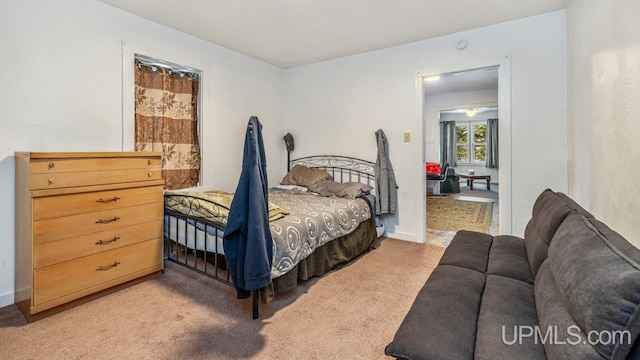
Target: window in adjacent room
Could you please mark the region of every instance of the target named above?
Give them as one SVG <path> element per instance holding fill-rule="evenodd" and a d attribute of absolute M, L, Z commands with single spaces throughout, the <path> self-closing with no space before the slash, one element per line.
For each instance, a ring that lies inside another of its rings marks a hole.
<path fill-rule="evenodd" d="M 456 122 L 457 157 L 458 163 L 468 163 L 472 164 L 476 163 L 480 163 L 484 164 L 486 160 L 486 133 L 487 127 L 486 122 L 479 121 L 481 122 Z"/>
<path fill-rule="evenodd" d="M 199 100 L 200 72 L 191 68 L 136 54 L 134 74 L 135 80 L 135 151 L 163 151 L 163 177 L 166 189 L 178 189 L 196 186 L 199 182 L 201 163 L 199 134 Z"/>

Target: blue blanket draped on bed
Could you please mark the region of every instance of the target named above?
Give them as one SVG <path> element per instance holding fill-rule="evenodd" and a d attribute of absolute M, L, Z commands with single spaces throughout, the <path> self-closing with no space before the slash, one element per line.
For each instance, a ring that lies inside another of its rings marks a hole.
<path fill-rule="evenodd" d="M 238 298 L 247 298 L 250 294 L 250 290 L 263 289 L 271 280 L 270 275 L 273 258 L 273 242 L 269 228 L 268 205 L 268 186 L 266 168 L 266 158 L 261 130 L 262 126 L 257 117 L 252 116 L 248 123 L 245 140 L 242 170 L 237 188 L 230 208 L 228 220 L 223 239 L 225 252 L 231 275 L 238 294 Z"/>

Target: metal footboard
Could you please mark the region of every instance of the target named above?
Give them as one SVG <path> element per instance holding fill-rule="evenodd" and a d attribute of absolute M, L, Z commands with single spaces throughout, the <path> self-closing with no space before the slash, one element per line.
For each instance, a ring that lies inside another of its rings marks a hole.
<path fill-rule="evenodd" d="M 185 215 L 165 208 L 165 244 L 164 253 L 165 259 L 169 260 L 203 274 L 228 285 L 233 286 L 223 249 L 219 247 L 218 239 L 222 239 L 224 231 L 218 226 L 206 220 Z M 202 242 L 198 238 L 198 230 L 202 235 Z M 209 243 L 213 241 L 213 246 Z"/>
<path fill-rule="evenodd" d="M 168 260 L 230 286 L 234 287 L 224 252 L 221 245 L 224 232 L 222 225 L 200 218 L 191 216 L 165 208 L 164 235 L 164 258 Z M 252 318 L 256 320 L 259 316 L 259 290 L 253 291 Z M 203 236 L 201 240 L 197 239 L 199 235 Z"/>

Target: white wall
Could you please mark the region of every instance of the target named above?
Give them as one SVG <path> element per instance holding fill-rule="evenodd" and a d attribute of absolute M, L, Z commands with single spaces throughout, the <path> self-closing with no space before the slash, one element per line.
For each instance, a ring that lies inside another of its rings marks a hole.
<path fill-rule="evenodd" d="M 375 161 L 376 147 L 374 132 L 381 127 L 389 139 L 390 156 L 399 186 L 398 200 L 399 208 L 395 217 L 386 221 L 390 236 L 416 241 L 419 227 L 415 198 L 423 180 L 414 175 L 425 171 L 413 168 L 422 162 L 422 120 L 416 116 L 416 72 L 427 69 L 436 69 L 470 62 L 474 59 L 496 58 L 511 56 L 511 82 L 512 196 L 513 234 L 522 235 L 534 201 L 541 191 L 548 187 L 560 191 L 567 190 L 566 139 L 566 26 L 565 10 L 542 15 L 386 49 L 289 69 L 285 72 L 285 115 L 287 128 L 296 138 L 295 157 L 318 153 L 342 153 Z M 454 47 L 459 39 L 466 39 L 469 44 L 466 50 L 460 51 Z M 407 143 L 403 142 L 403 132 L 411 132 L 413 141 Z"/>
<path fill-rule="evenodd" d="M 269 167 L 269 181 L 274 184 L 282 177 L 286 168 L 286 153 L 281 139 L 284 133 L 284 70 L 173 30 L 92 0 L 36 1 L 2 0 L 0 4 L 0 73 L 2 114 L 0 121 L 0 229 L 0 306 L 13 303 L 14 271 L 14 151 L 118 151 L 122 149 L 122 41 L 190 62 L 204 64 L 202 86 L 211 97 L 203 100 L 203 175 L 207 184 L 234 191 L 239 176 L 244 135 L 249 117 L 256 114 L 262 122 Z"/>
<path fill-rule="evenodd" d="M 569 62 L 568 87 L 569 195 L 612 228 L 624 236 L 637 247 L 640 247 L 640 180 L 640 122 L 638 116 L 640 112 L 640 15 L 640 2 L 633 0 L 612 0 L 608 1 L 570 1 L 567 9 L 568 27 L 568 58 Z"/>

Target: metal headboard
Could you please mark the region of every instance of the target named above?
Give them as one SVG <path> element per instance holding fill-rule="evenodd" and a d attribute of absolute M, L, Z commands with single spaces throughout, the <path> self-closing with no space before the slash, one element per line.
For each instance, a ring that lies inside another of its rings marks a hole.
<path fill-rule="evenodd" d="M 331 155 L 318 155 L 289 160 L 288 171 L 296 165 L 303 165 L 310 168 L 315 168 L 329 172 L 333 177 L 335 181 L 340 183 L 351 182 L 358 182 L 370 185 L 375 187 L 375 163 L 360 159 L 350 157 Z"/>

